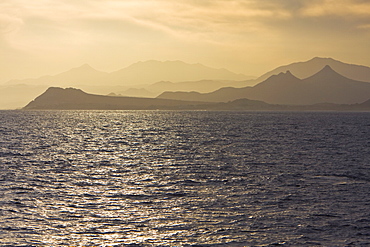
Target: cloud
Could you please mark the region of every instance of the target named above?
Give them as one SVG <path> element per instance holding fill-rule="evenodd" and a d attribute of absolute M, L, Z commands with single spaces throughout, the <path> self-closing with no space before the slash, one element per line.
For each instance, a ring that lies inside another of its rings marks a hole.
<path fill-rule="evenodd" d="M 268 33 L 262 20 L 269 19 L 284 19 L 289 18 L 289 13 L 282 9 L 277 10 L 264 8 L 260 8 L 252 1 L 223 0 L 205 1 L 185 0 L 179 1 L 157 0 L 109 0 L 105 1 L 91 0 L 72 1 L 68 0 L 55 1 L 49 0 L 30 1 L 22 0 L 4 0 L 2 4 L 8 6 L 12 11 L 1 8 L 0 13 L 1 28 L 2 32 L 11 32 L 15 35 L 9 39 L 9 43 L 21 49 L 57 49 L 62 47 L 66 48 L 71 45 L 85 45 L 95 41 L 100 43 L 127 40 L 137 40 L 137 42 L 144 42 L 149 39 L 154 40 L 169 38 L 184 42 L 209 42 L 217 44 L 239 40 L 248 40 L 255 39 L 259 36 L 265 37 Z"/>
<path fill-rule="evenodd" d="M 225 61 L 224 56 L 239 61 L 245 61 L 244 54 L 250 54 L 254 62 L 257 56 L 273 56 L 278 57 L 293 49 L 297 54 L 303 51 L 315 53 L 319 48 L 311 46 L 316 44 L 324 49 L 329 48 L 340 50 L 358 40 L 368 40 L 370 20 L 370 2 L 366 0 L 180 0 L 53 0 L 0 0 L 0 49 L 6 50 L 10 57 L 16 49 L 29 54 L 37 61 L 48 61 L 50 57 L 62 60 L 89 62 L 88 58 L 105 61 L 114 57 L 119 61 L 124 57 L 135 63 L 135 59 L 156 58 L 166 54 L 173 59 L 193 58 L 196 63 L 203 57 L 216 57 L 220 61 Z"/>
<path fill-rule="evenodd" d="M 0 3 L 0 35 L 5 36 L 3 35 L 8 35 L 14 32 L 17 32 L 21 27 L 23 23 L 23 21 L 19 16 L 18 12 L 9 4 L 2 2 L 4 3 Z"/>
<path fill-rule="evenodd" d="M 94 36 L 101 39 L 132 37 L 143 38 L 147 32 L 148 39 L 152 34 L 156 38 L 167 35 L 179 40 L 188 40 L 192 42 L 212 42 L 216 43 L 253 41 L 278 37 L 291 23 L 301 19 L 307 19 L 306 24 L 314 18 L 335 16 L 339 18 L 363 19 L 355 22 L 354 26 L 366 26 L 370 5 L 369 1 L 351 0 L 214 0 L 181 0 L 177 1 L 163 0 L 81 0 L 77 1 L 67 0 L 54 1 L 50 0 L 29 1 L 23 0 L 3 0 L 0 16 L 1 32 L 23 33 L 18 37 L 29 38 L 38 36 L 36 44 L 42 36 L 55 43 L 64 36 L 68 36 L 67 43 L 75 43 L 88 42 L 90 37 Z M 110 31 L 115 34 L 111 37 L 103 36 Z M 312 23 L 312 27 L 317 26 L 317 23 Z M 322 25 L 328 23 L 323 21 Z"/>
<path fill-rule="evenodd" d="M 308 5 L 301 11 L 304 16 L 316 17 L 323 16 L 337 16 L 347 18 L 355 18 L 353 19 L 364 18 L 369 19 L 370 7 L 370 1 L 348 0 L 322 0 L 320 1 L 313 1 L 313 3 Z"/>
<path fill-rule="evenodd" d="M 366 24 L 358 26 L 359 29 L 365 29 L 370 30 L 370 24 Z"/>

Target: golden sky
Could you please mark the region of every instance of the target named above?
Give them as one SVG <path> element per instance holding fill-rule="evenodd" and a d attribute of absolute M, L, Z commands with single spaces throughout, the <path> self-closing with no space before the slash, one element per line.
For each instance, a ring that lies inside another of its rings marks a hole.
<path fill-rule="evenodd" d="M 347 62 L 370 66 L 370 0 L 172 0 L 0 0 L 0 82 L 13 78 L 35 77 L 47 74 L 55 74 L 86 63 L 99 70 L 110 72 L 127 66 L 138 61 L 153 60 L 180 60 L 190 63 L 200 63 L 217 68 L 223 67 L 233 71 L 257 76 L 280 65 L 307 60 L 315 56 L 330 57 Z"/>

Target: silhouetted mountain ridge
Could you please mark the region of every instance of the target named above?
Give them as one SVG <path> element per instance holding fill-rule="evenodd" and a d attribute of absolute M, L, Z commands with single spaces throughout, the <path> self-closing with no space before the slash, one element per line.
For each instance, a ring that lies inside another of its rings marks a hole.
<path fill-rule="evenodd" d="M 281 66 L 275 69 L 264 74 L 257 79 L 258 82 L 262 82 L 268 78 L 272 75 L 275 75 L 289 70 L 300 79 L 308 77 L 316 73 L 322 69 L 326 65 L 328 65 L 336 71 L 342 75 L 346 77 L 357 81 L 361 81 L 370 82 L 370 67 L 359 65 L 344 63 L 340 61 L 330 58 L 315 57 L 307 61 L 292 63 L 288 65 Z"/>
<path fill-rule="evenodd" d="M 292 110 L 363 110 L 367 111 L 370 110 L 370 99 L 362 104 L 348 105 L 326 104 L 319 104 L 308 106 L 301 106 L 273 105 L 261 101 L 246 99 L 240 99 L 224 103 L 225 102 L 216 103 L 187 101 L 162 99 L 126 97 L 95 95 L 86 93 L 79 89 L 71 88 L 64 89 L 53 87 L 48 89 L 34 100 L 24 107 L 25 110 L 256 110 L 261 111 L 266 110 L 270 111 L 273 110 L 281 111 Z"/>
<path fill-rule="evenodd" d="M 362 102 L 366 100 L 370 97 L 370 83 L 357 81 L 345 77 L 337 73 L 328 64 L 317 73 L 303 80 L 296 77 L 289 71 L 270 76 L 269 78 L 253 87 L 235 88 L 222 88 L 211 93 L 201 94 L 192 94 L 180 92 L 166 92 L 157 97 L 159 98 L 176 99 L 200 101 L 215 102 L 225 102 L 242 98 L 246 98 L 254 100 L 260 100 L 272 104 L 297 105 L 308 105 L 320 103 L 352 104 Z"/>
<path fill-rule="evenodd" d="M 327 65 L 328 65 L 344 77 L 357 81 L 370 81 L 370 68 L 365 66 L 348 64 L 329 58 L 321 58 L 317 57 L 308 61 L 295 63 L 279 67 L 255 80 L 242 81 L 214 79 L 205 79 L 203 75 L 200 80 L 187 80 L 183 78 L 179 83 L 162 77 L 159 81 L 155 78 L 156 72 L 138 68 L 152 67 L 183 66 L 182 73 L 187 75 L 200 76 L 194 69 L 191 73 L 184 68 L 203 68 L 208 66 L 199 66 L 199 64 L 187 64 L 180 61 L 169 61 L 163 62 L 153 61 L 140 62 L 127 67 L 127 71 L 132 71 L 125 77 L 118 76 L 124 69 L 109 73 L 98 71 L 87 64 L 53 76 L 44 76 L 38 79 L 16 80 L 0 86 L 0 109 L 13 109 L 22 106 L 38 95 L 49 86 L 76 87 L 88 92 L 105 95 L 112 92 L 123 95 L 140 97 L 155 97 L 166 91 L 194 91 L 202 93 L 203 95 L 192 93 L 195 99 L 206 101 L 226 101 L 245 97 L 263 100 L 270 103 L 298 104 L 303 103 L 320 103 L 327 98 L 329 102 L 348 103 L 355 102 L 359 103 L 365 98 L 367 90 L 363 84 L 354 85 L 344 79 L 322 82 L 315 80 L 311 83 L 316 85 L 317 89 L 302 82 L 296 83 L 294 78 L 279 79 L 282 75 L 273 80 L 281 81 L 274 83 L 272 78 L 268 82 L 264 82 L 274 74 L 291 72 L 295 77 L 307 79 Z M 332 91 L 332 95 L 326 98 L 325 93 L 314 96 L 314 92 L 318 91 L 318 85 L 322 85 L 320 90 L 327 90 Z M 130 85 L 136 81 L 142 81 L 143 78 L 151 78 L 151 83 Z M 173 69 L 162 69 L 169 78 L 176 76 L 168 72 Z M 226 72 L 222 69 L 215 69 L 217 73 Z M 358 100 L 356 98 L 356 92 L 360 92 Z M 180 97 L 188 97 L 184 92 Z M 348 95 L 343 94 L 348 88 Z M 172 93 L 163 94 L 171 97 Z M 344 101 L 339 100 L 344 95 Z M 168 83 L 155 83 L 162 81 Z M 259 80 L 264 83 L 257 84 Z M 234 88 L 239 88 L 237 93 Z M 270 88 L 270 92 L 264 88 Z M 117 75 L 112 77 L 112 73 Z M 317 96 L 317 100 L 312 99 Z"/>
<path fill-rule="evenodd" d="M 187 92 L 194 91 L 202 93 L 206 93 L 214 91 L 220 88 L 226 87 L 230 87 L 241 88 L 247 86 L 251 84 L 254 85 L 253 80 L 249 81 L 238 81 L 216 80 L 202 80 L 198 81 L 191 81 L 177 82 L 177 83 L 169 81 L 163 81 L 157 82 L 153 84 L 137 88 L 133 87 L 125 90 L 116 92 L 118 94 L 126 96 L 143 97 L 155 97 L 166 91 L 183 91 Z"/>
<path fill-rule="evenodd" d="M 35 109 L 42 110 L 50 109 L 69 110 L 144 110 L 167 109 L 193 109 L 195 105 L 205 104 L 202 102 L 189 102 L 178 100 L 173 100 L 150 98 L 121 97 L 115 96 L 109 96 L 89 94 L 79 89 L 71 88 L 66 88 L 66 89 L 55 87 L 50 87 L 42 94 L 25 106 L 24 109 L 29 110 Z"/>

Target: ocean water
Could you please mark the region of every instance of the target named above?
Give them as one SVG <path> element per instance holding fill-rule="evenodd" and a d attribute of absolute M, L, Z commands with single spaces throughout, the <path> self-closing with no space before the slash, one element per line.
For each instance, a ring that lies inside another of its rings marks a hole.
<path fill-rule="evenodd" d="M 0 111 L 0 246 L 280 246 L 370 246 L 370 113 L 302 112 L 217 112 L 192 111 Z"/>

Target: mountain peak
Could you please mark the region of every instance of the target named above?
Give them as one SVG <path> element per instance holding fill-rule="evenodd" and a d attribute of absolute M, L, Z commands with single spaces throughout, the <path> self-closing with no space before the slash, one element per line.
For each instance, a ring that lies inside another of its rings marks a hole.
<path fill-rule="evenodd" d="M 83 74 L 90 73 L 94 73 L 98 72 L 97 70 L 92 67 L 88 64 L 84 64 L 78 67 L 73 68 L 68 71 L 61 73 L 58 75 L 70 74 L 72 73 L 74 75 L 81 75 L 82 72 Z"/>
<path fill-rule="evenodd" d="M 330 65 L 325 65 L 323 69 L 326 69 L 333 70 Z"/>
<path fill-rule="evenodd" d="M 81 64 L 80 68 L 93 68 L 88 64 L 86 63 L 82 65 Z"/>
<path fill-rule="evenodd" d="M 285 74 L 287 76 L 295 76 L 289 71 L 291 70 L 287 70 Z"/>
<path fill-rule="evenodd" d="M 320 71 L 315 74 L 333 75 L 343 76 L 341 75 L 335 71 L 334 71 L 330 65 L 325 65 Z"/>
<path fill-rule="evenodd" d="M 78 67 L 73 68 L 72 70 L 96 70 L 94 68 L 89 65 L 89 64 L 86 63 Z"/>
<path fill-rule="evenodd" d="M 277 75 L 274 75 L 269 78 L 277 77 L 281 79 L 283 78 L 286 79 L 299 79 L 291 73 L 290 70 L 285 71 L 287 72 L 282 72 Z"/>
<path fill-rule="evenodd" d="M 345 79 L 346 80 L 352 80 L 340 74 L 334 70 L 332 68 L 330 65 L 325 65 L 320 71 L 310 77 L 309 77 L 304 80 L 313 81 L 323 81 L 321 80 L 328 81 L 337 81 Z"/>
<path fill-rule="evenodd" d="M 286 72 L 282 72 L 276 75 L 273 75 L 268 78 L 262 82 L 254 86 L 254 88 L 278 87 L 280 87 L 288 85 L 295 84 L 301 81 L 300 79 L 295 76 L 288 70 Z"/>
<path fill-rule="evenodd" d="M 68 88 L 54 87 L 50 87 L 44 92 L 43 96 L 45 94 L 52 94 L 64 92 L 62 93 L 71 93 L 71 92 L 79 94 L 77 93 L 85 93 L 80 89 L 70 87 Z"/>
<path fill-rule="evenodd" d="M 310 60 L 312 61 L 324 61 L 322 60 L 326 61 L 328 60 L 333 61 L 337 61 L 335 59 L 328 57 L 315 57 Z"/>

